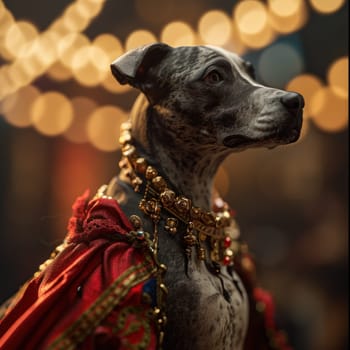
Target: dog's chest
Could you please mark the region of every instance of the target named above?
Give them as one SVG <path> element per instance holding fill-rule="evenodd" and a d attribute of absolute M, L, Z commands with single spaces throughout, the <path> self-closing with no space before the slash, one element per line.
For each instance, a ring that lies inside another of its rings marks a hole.
<path fill-rule="evenodd" d="M 234 272 L 232 276 L 224 271 L 220 274 L 220 278 L 209 272 L 204 265 L 189 269 L 189 278 L 184 275 L 171 283 L 167 305 L 169 322 L 167 330 L 165 349 L 218 350 L 239 350 L 243 348 L 244 341 L 248 323 L 248 301 L 246 293 L 241 281 Z"/>

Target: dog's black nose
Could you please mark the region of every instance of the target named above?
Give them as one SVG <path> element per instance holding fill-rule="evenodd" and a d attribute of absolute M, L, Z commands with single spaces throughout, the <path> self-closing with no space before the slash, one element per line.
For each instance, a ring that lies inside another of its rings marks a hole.
<path fill-rule="evenodd" d="M 304 107 L 304 98 L 300 94 L 293 92 L 287 92 L 280 99 L 282 103 L 287 109 L 291 111 L 295 111 L 299 110 Z"/>

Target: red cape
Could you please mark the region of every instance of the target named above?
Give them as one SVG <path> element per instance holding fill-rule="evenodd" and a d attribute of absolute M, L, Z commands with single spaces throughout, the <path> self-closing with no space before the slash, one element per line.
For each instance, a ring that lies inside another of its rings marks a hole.
<path fill-rule="evenodd" d="M 155 275 L 157 271 L 154 261 L 140 248 L 136 248 L 129 239 L 132 226 L 114 199 L 99 198 L 89 201 L 87 191 L 83 196 L 79 197 L 73 206 L 73 215 L 69 222 L 67 235 L 59 254 L 45 262 L 40 270 L 15 296 L 0 322 L 0 350 L 14 350 L 103 349 L 139 349 L 152 350 L 157 348 L 157 333 L 155 320 L 153 316 Z M 243 250 L 235 259 L 234 267 L 241 277 L 249 296 L 250 310 L 250 320 L 244 350 L 293 350 L 287 343 L 285 334 L 276 328 L 274 320 L 274 304 L 271 295 L 257 286 L 254 261 L 248 251 Z"/>
<path fill-rule="evenodd" d="M 43 271 L 30 280 L 15 297 L 0 324 L 0 348 L 5 350 L 20 349 L 32 350 L 47 349 L 113 349 L 130 349 L 133 344 L 143 344 L 145 349 L 155 349 L 157 340 L 154 321 L 151 316 L 152 306 L 143 298 L 145 283 L 157 272 L 152 259 L 145 259 L 145 254 L 125 240 L 125 235 L 133 229 L 128 220 L 114 200 L 99 198 L 88 202 L 88 193 L 84 193 L 73 206 L 74 214 L 70 221 L 64 248 Z"/>

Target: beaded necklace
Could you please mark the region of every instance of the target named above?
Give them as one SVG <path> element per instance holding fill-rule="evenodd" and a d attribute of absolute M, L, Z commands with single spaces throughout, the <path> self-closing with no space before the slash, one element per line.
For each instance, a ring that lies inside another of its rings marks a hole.
<path fill-rule="evenodd" d="M 166 215 L 164 229 L 171 235 L 177 235 L 179 222 L 183 223 L 186 228 L 183 240 L 186 255 L 190 259 L 195 249 L 198 259 L 203 261 L 208 258 L 214 262 L 225 265 L 232 265 L 235 254 L 239 252 L 240 246 L 238 241 L 239 233 L 237 225 L 227 204 L 218 197 L 214 202 L 214 211 L 206 211 L 193 205 L 191 199 L 182 195 L 178 195 L 170 188 L 166 181 L 153 166 L 149 165 L 145 158 L 138 156 L 135 146 L 131 142 L 131 124 L 127 122 L 122 124 L 121 129 L 120 143 L 122 147 L 122 158 L 119 165 L 125 172 L 135 192 L 141 192 L 141 187 L 144 187 L 143 197 L 138 206 L 154 223 L 154 249 L 158 248 L 158 225 L 161 213 Z"/>

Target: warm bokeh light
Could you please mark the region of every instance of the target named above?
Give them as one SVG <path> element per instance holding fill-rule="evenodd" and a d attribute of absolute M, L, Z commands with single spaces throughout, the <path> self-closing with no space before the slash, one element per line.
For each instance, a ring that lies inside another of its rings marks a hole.
<path fill-rule="evenodd" d="M 287 82 L 293 77 L 301 73 L 304 67 L 303 59 L 299 51 L 292 46 L 285 43 L 279 43 L 270 46 L 263 51 L 260 57 L 257 68 L 262 79 L 267 84 L 276 87 L 284 87 Z"/>
<path fill-rule="evenodd" d="M 291 33 L 301 29 L 306 23 L 308 18 L 308 13 L 307 8 L 304 1 L 295 0 L 291 0 L 285 1 L 274 0 L 269 2 L 269 7 L 268 16 L 269 22 L 272 28 L 278 32 L 284 34 Z"/>
<path fill-rule="evenodd" d="M 271 12 L 280 17 L 288 17 L 297 14 L 300 9 L 302 2 L 302 0 L 268 0 L 268 8 L 269 8 Z"/>
<path fill-rule="evenodd" d="M 15 61 L 0 68 L 0 98 L 5 98 L 1 106 L 6 120 L 13 125 L 21 127 L 30 125 L 28 114 L 22 113 L 22 109 L 30 110 L 30 99 L 35 100 L 36 112 L 39 107 L 44 110 L 46 100 L 68 110 L 72 107 L 62 94 L 51 92 L 38 97 L 39 92 L 35 87 L 28 85 L 34 79 L 47 71 L 48 75 L 55 80 L 64 81 L 74 77 L 81 85 L 94 86 L 100 84 L 108 91 L 114 93 L 124 93 L 132 88 L 128 85 L 120 85 L 114 78 L 110 71 L 110 63 L 125 52 L 121 41 L 115 36 L 109 33 L 101 33 L 91 43 L 87 36 L 80 33 L 103 8 L 105 1 L 78 0 L 68 6 L 61 17 L 54 21 L 47 31 L 40 34 L 34 25 L 27 21 L 15 21 L 12 15 L 1 2 L 0 53 L 5 59 Z M 242 55 L 247 48 L 260 49 L 270 44 L 276 38 L 276 32 L 286 34 L 300 29 L 306 22 L 308 16 L 306 4 L 301 0 L 268 0 L 266 5 L 258 0 L 246 0 L 237 3 L 233 10 L 233 21 L 225 12 L 215 9 L 207 12 L 198 20 L 198 33 L 194 32 L 190 25 L 181 21 L 169 22 L 161 31 L 160 40 L 173 46 L 190 45 L 204 43 L 219 45 Z M 313 116 L 317 125 L 326 130 L 335 131 L 344 127 L 344 103 L 348 97 L 348 57 L 342 57 L 333 62 L 327 73 L 329 87 L 323 88 L 322 83 L 318 78 L 309 74 L 301 74 L 304 65 L 300 52 L 295 48 L 286 44 L 276 44 L 265 49 L 262 53 L 257 67 L 260 76 L 267 85 L 282 87 L 290 80 L 286 88 L 301 93 L 305 99 L 304 117 Z M 73 106 L 76 119 L 65 135 L 74 142 L 85 142 L 87 136 L 78 136 L 74 139 L 84 117 L 79 117 L 79 107 L 83 114 L 90 113 L 96 106 L 95 102 L 85 99 L 73 101 Z M 37 129 L 48 135 L 58 134 L 71 122 L 68 111 L 68 119 L 60 116 L 61 124 L 52 121 L 52 130 L 48 125 L 47 119 L 32 111 L 33 121 Z M 136 30 L 126 37 L 125 49 L 130 50 L 140 46 L 156 42 L 157 38 L 152 32 L 145 30 Z M 312 7 L 319 12 L 328 13 L 336 11 L 344 4 L 343 0 L 328 1 L 324 0 L 310 0 Z M 137 0 L 135 7 L 154 14 L 152 7 L 160 3 L 160 0 L 153 0 L 147 3 Z M 9 108 L 18 97 L 24 101 L 21 105 Z M 50 94 L 61 96 L 61 101 L 54 101 Z M 328 118 L 331 107 L 337 117 Z"/>
<path fill-rule="evenodd" d="M 26 66 L 17 59 L 15 62 L 9 65 L 5 66 L 0 69 L 0 78 L 1 82 L 0 87 L 0 99 L 13 93 L 18 89 L 30 83 L 32 76 L 30 70 L 31 66 Z"/>
<path fill-rule="evenodd" d="M 290 81 L 285 88 L 286 90 L 300 93 L 304 97 L 305 103 L 303 116 L 306 118 L 310 117 L 310 106 L 312 98 L 317 91 L 321 88 L 323 84 L 319 78 L 313 75 L 309 74 L 303 74 L 297 76 Z"/>
<path fill-rule="evenodd" d="M 5 34 L 8 29 L 14 22 L 15 21 L 13 16 L 11 12 L 6 9 L 2 1 L 0 0 L 0 20 L 1 24 L 0 29 L 0 34 L 1 34 L 0 38 L 3 39 L 3 35 Z"/>
<path fill-rule="evenodd" d="M 194 45 L 196 37 L 194 31 L 189 24 L 181 21 L 175 21 L 167 24 L 163 29 L 161 33 L 160 38 L 161 42 L 167 43 L 167 44 L 175 47 L 185 45 Z"/>
<path fill-rule="evenodd" d="M 63 18 L 62 19 L 64 27 L 67 28 L 68 31 L 73 32 L 77 32 L 81 31 L 85 28 L 86 28 L 89 22 L 90 22 L 89 13 L 85 11 L 83 6 L 84 2 L 79 2 L 81 3 L 74 3 L 68 6 L 64 12 Z"/>
<path fill-rule="evenodd" d="M 4 67 L 0 67 L 0 77 L 1 81 L 0 88 L 0 100 L 13 93 L 16 91 L 17 86 L 14 81 L 11 77 L 11 72 L 10 67 L 6 66 Z"/>
<path fill-rule="evenodd" d="M 347 98 L 348 94 L 349 84 L 349 79 L 348 75 L 350 70 L 348 69 L 349 65 L 348 57 L 341 57 L 332 63 L 327 73 L 327 79 L 329 84 L 333 91 L 341 97 Z"/>
<path fill-rule="evenodd" d="M 76 32 L 80 31 L 87 26 L 87 23 L 89 23 L 89 18 L 84 15 L 85 14 L 81 12 L 76 4 L 73 3 L 67 7 L 64 13 L 63 21 L 63 25 L 67 28 L 68 31 L 72 32 Z"/>
<path fill-rule="evenodd" d="M 121 56 L 124 52 L 124 50 L 121 41 L 115 36 L 111 34 L 107 33 L 104 33 L 99 35 L 92 41 L 92 45 L 98 47 L 104 51 L 107 55 L 110 61 L 109 63 L 112 63 L 117 57 Z"/>
<path fill-rule="evenodd" d="M 118 82 L 116 80 L 110 71 L 109 71 L 106 76 L 104 80 L 102 82 L 102 86 L 108 91 L 112 93 L 116 93 L 119 94 L 127 92 L 131 90 L 132 89 L 130 85 L 127 84 L 123 85 L 122 85 Z"/>
<path fill-rule="evenodd" d="M 13 94 L 6 97 L 0 104 L 0 110 L 4 117 L 8 122 L 10 124 L 17 127 L 28 127 L 31 123 L 30 111 L 34 100 L 40 95 L 40 91 L 35 87 L 31 85 L 22 88 Z"/>
<path fill-rule="evenodd" d="M 54 136 L 62 133 L 67 130 L 71 123 L 73 118 L 73 109 L 69 99 L 62 94 L 57 92 L 52 92 L 50 91 L 39 96 L 33 103 L 30 113 L 32 122 L 34 126 L 39 132 L 48 136 Z"/>
<path fill-rule="evenodd" d="M 264 27 L 260 32 L 253 34 L 249 34 L 241 32 L 238 31 L 239 40 L 245 45 L 248 47 L 255 49 L 260 49 L 265 47 L 269 45 L 275 39 L 276 35 L 274 31 L 271 27 L 267 21 Z"/>
<path fill-rule="evenodd" d="M 71 102 L 73 109 L 74 114 L 74 118 L 70 126 L 65 132 L 63 136 L 69 140 L 75 143 L 83 143 L 88 141 L 87 128 L 87 122 L 90 115 L 95 109 L 97 105 L 96 102 L 89 98 L 82 96 L 74 97 Z"/>
<path fill-rule="evenodd" d="M 108 91 L 114 93 L 121 93 L 131 90 L 130 86 L 126 85 L 121 85 L 117 83 L 110 71 L 110 65 L 117 57 L 121 56 L 124 52 L 121 42 L 119 39 L 111 34 L 103 33 L 98 36 L 93 40 L 92 45 L 101 49 L 106 53 L 109 61 L 107 66 L 105 68 L 106 73 L 104 78 L 101 83 L 104 88 Z"/>
<path fill-rule="evenodd" d="M 10 12 L 3 8 L 4 9 L 0 9 L 0 24 L 1 22 L 0 29 L 0 55 L 6 59 L 10 60 L 12 58 L 11 54 L 7 51 L 5 46 L 4 44 L 4 40 L 8 31 L 12 26 L 14 22 L 14 20 L 13 16 Z"/>
<path fill-rule="evenodd" d="M 275 32 L 271 27 L 267 18 L 266 6 L 261 2 L 253 0 L 247 0 L 249 1 L 240 2 L 234 9 L 233 15 L 234 19 L 234 26 L 238 34 L 238 36 L 241 42 L 248 47 L 255 49 L 260 49 L 270 44 L 275 38 Z"/>
<path fill-rule="evenodd" d="M 78 33 L 71 33 L 66 35 L 57 43 L 59 59 L 66 67 L 71 68 L 74 56 L 79 49 L 88 45 L 89 45 L 89 39 L 84 34 Z"/>
<path fill-rule="evenodd" d="M 82 47 L 74 53 L 72 64 L 72 69 L 74 78 L 81 84 L 87 86 L 96 86 L 106 78 L 107 73 L 109 73 L 109 69 L 110 61 L 107 55 L 103 50 L 96 46 L 89 45 Z"/>
<path fill-rule="evenodd" d="M 47 72 L 47 75 L 53 79 L 59 81 L 64 81 L 70 79 L 72 76 L 72 70 L 63 65 L 61 61 L 57 61 L 52 65 L 51 65 Z"/>
<path fill-rule="evenodd" d="M 31 41 L 35 39 L 38 35 L 38 31 L 36 27 L 31 23 L 27 21 L 19 21 L 13 23 L 8 29 L 5 36 L 4 41 L 4 45 L 5 49 L 9 54 L 12 59 L 17 57 L 21 55 L 26 44 Z"/>
<path fill-rule="evenodd" d="M 328 87 L 323 87 L 316 92 L 312 98 L 310 108 L 312 117 L 316 125 L 321 129 L 328 132 L 337 132 L 342 130 L 347 127 L 348 123 L 348 98 L 342 98 L 338 95 L 334 93 L 332 89 Z"/>
<path fill-rule="evenodd" d="M 105 5 L 105 1 L 83 0 L 76 0 L 65 9 L 62 15 L 52 22 L 49 28 L 50 31 L 55 31 L 62 36 L 75 32 L 82 31 L 87 28 L 93 18 L 99 14 Z"/>
<path fill-rule="evenodd" d="M 144 45 L 150 44 L 156 42 L 157 40 L 154 34 L 149 31 L 140 29 L 141 30 L 136 30 L 131 33 L 127 38 L 125 44 L 125 49 L 126 51 L 137 48 L 138 47 Z"/>
<path fill-rule="evenodd" d="M 103 9 L 107 1 L 105 0 L 79 0 L 75 2 L 77 7 L 78 12 L 82 15 L 81 16 L 87 17 L 91 20 L 90 21 L 100 13 Z"/>
<path fill-rule="evenodd" d="M 229 40 L 223 47 L 229 51 L 232 51 L 239 55 L 243 55 L 247 50 L 247 46 L 243 43 L 239 32 L 237 27 L 235 21 L 232 21 L 231 24 L 232 28 L 231 32 L 231 36 Z"/>
<path fill-rule="evenodd" d="M 204 43 L 209 44 L 221 46 L 225 45 L 230 38 L 232 29 L 231 20 L 225 12 L 217 10 L 212 10 L 205 13 L 200 19 L 198 23 L 198 31 L 200 36 Z"/>
<path fill-rule="evenodd" d="M 342 7 L 345 2 L 345 0 L 310 0 L 310 3 L 313 8 L 317 11 L 321 13 L 330 13 L 334 12 L 338 10 Z"/>
<path fill-rule="evenodd" d="M 39 36 L 27 45 L 21 55 L 19 61 L 23 68 L 29 72 L 33 79 L 42 74 L 56 61 L 57 56 L 57 52 L 54 40 L 55 36 L 48 33 L 46 33 L 40 36 Z"/>
<path fill-rule="evenodd" d="M 117 107 L 111 105 L 107 105 L 98 108 L 91 114 L 88 120 L 87 127 L 87 131 L 90 142 L 97 148 L 104 151 L 113 151 L 119 148 L 119 143 L 120 125 L 128 119 L 127 115 L 124 111 Z"/>
<path fill-rule="evenodd" d="M 238 28 L 241 33 L 248 34 L 254 34 L 258 33 L 263 30 L 266 25 L 267 20 L 267 16 L 266 7 L 262 2 L 255 0 L 247 0 L 240 2 L 235 6 L 233 16 Z"/>

